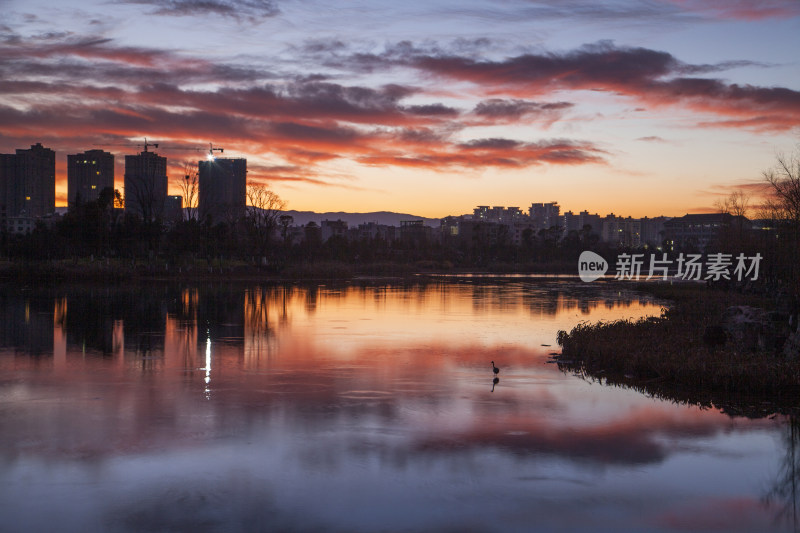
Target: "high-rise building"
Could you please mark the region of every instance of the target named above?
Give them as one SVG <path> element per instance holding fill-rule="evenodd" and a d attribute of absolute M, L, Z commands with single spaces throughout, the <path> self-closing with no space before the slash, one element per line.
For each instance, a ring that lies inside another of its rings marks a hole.
<path fill-rule="evenodd" d="M 37 143 L 29 149 L 17 149 L 15 154 L 1 154 L 0 159 L 0 217 L 14 217 L 22 215 L 29 217 L 39 217 L 51 214 L 55 211 L 55 152 Z"/>
<path fill-rule="evenodd" d="M 15 216 L 14 207 L 14 189 L 16 185 L 16 156 L 12 154 L 0 154 L 0 231 L 6 227 L 8 216 Z"/>
<path fill-rule="evenodd" d="M 199 162 L 198 205 L 198 213 L 201 220 L 210 217 L 215 222 L 238 218 L 244 213 L 246 202 L 246 158 L 217 158 Z"/>
<path fill-rule="evenodd" d="M 525 218 L 519 207 L 512 207 L 494 206 L 490 208 L 489 206 L 477 206 L 473 211 L 473 219 L 491 222 L 498 222 L 506 224 L 511 224 L 516 222 L 520 222 Z"/>
<path fill-rule="evenodd" d="M 146 150 L 137 155 L 125 155 L 125 164 L 124 186 L 125 196 L 125 212 L 149 221 L 159 219 L 163 216 L 164 206 L 167 194 L 168 184 L 166 169 L 167 165 L 167 158 Z"/>
<path fill-rule="evenodd" d="M 106 188 L 114 189 L 114 155 L 102 150 L 89 150 L 82 153 L 67 156 L 68 166 L 67 170 L 68 180 L 68 202 L 71 209 L 77 202 L 85 203 L 97 200 L 101 191 Z"/>
<path fill-rule="evenodd" d="M 166 224 L 171 225 L 183 220 L 183 212 L 182 208 L 183 198 L 179 195 L 168 195 L 165 200 L 165 203 L 163 215 L 163 219 Z"/>
<path fill-rule="evenodd" d="M 532 203 L 529 212 L 531 220 L 537 230 L 545 229 L 546 230 L 552 227 L 560 227 L 563 222 L 560 218 L 560 206 L 554 201 L 549 203 Z"/>
<path fill-rule="evenodd" d="M 19 213 L 23 212 L 32 217 L 39 217 L 52 214 L 55 210 L 55 152 L 37 143 L 29 149 L 16 149 L 18 175 L 22 182 L 22 209 Z"/>

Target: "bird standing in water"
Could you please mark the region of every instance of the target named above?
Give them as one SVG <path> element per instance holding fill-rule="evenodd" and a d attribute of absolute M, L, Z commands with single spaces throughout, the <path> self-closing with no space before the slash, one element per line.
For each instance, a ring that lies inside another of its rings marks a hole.
<path fill-rule="evenodd" d="M 494 361 L 491 362 L 493 369 L 493 373 L 498 376 L 500 369 L 496 367 Z"/>

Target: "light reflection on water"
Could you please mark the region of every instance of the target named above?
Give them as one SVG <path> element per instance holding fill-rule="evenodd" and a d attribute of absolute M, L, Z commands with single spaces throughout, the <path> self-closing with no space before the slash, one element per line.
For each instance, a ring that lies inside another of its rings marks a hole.
<path fill-rule="evenodd" d="M 0 530 L 128 531 L 791 531 L 785 512 L 794 474 L 793 435 L 785 419 L 749 420 L 647 398 L 634 391 L 591 384 L 566 374 L 547 362 L 555 347 L 555 333 L 581 322 L 659 314 L 660 304 L 604 286 L 515 280 L 485 282 L 355 286 L 85 288 L 46 292 L 0 291 Z M 491 360 L 501 367 L 499 384 L 492 386 Z"/>

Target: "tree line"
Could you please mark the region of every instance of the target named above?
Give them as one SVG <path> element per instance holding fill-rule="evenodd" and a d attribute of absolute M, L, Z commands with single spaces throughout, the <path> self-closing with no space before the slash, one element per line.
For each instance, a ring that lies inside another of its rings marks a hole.
<path fill-rule="evenodd" d="M 625 250 L 608 247 L 589 226 L 565 234 L 557 226 L 536 232 L 531 229 L 524 230 L 520 244 L 514 244 L 502 225 L 491 237 L 479 231 L 473 231 L 469 239 L 427 235 L 419 232 L 400 233 L 394 240 L 379 236 L 350 239 L 335 235 L 323 242 L 319 226 L 310 222 L 297 236 L 290 217 L 283 212 L 286 203 L 265 185 L 247 185 L 247 206 L 218 217 L 200 217 L 197 208 L 197 176 L 188 171 L 181 183 L 184 207 L 182 220 L 168 222 L 157 216 L 145 218 L 126 213 L 121 208 L 124 200 L 117 190 L 104 189 L 96 200 L 75 205 L 51 227 L 39 222 L 30 234 L 20 235 L 3 231 L 0 237 L 0 254 L 10 260 L 56 260 L 86 258 L 113 258 L 185 266 L 233 261 L 276 272 L 295 264 L 321 262 L 341 262 L 353 266 L 381 263 L 398 264 L 421 268 L 473 268 L 503 270 L 525 270 L 544 265 L 569 272 L 574 271 L 574 263 L 583 250 L 594 250 L 613 262 L 613 256 Z M 715 249 L 733 253 L 762 254 L 768 274 L 800 295 L 800 154 L 800 150 L 789 156 L 778 156 L 776 165 L 762 174 L 766 190 L 763 204 L 751 207 L 747 195 L 737 191 L 718 203 L 719 211 L 732 214 L 737 222 L 721 230 Z M 755 232 L 742 225 L 742 217 L 753 211 L 762 219 L 770 221 L 770 231 Z"/>

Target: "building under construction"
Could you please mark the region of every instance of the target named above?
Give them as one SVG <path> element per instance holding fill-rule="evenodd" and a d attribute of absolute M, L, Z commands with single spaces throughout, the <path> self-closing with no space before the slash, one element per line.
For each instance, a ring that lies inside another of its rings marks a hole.
<path fill-rule="evenodd" d="M 125 155 L 125 164 L 124 186 L 125 190 L 125 212 L 149 221 L 161 219 L 164 213 L 164 206 L 168 191 L 167 168 L 167 159 L 147 150 L 147 143 L 144 150 L 138 155 Z"/>
<path fill-rule="evenodd" d="M 246 158 L 213 158 L 206 161 L 199 161 L 198 213 L 201 220 L 210 219 L 214 223 L 235 220 L 243 215 L 246 204 L 246 177 L 247 171 Z"/>
<path fill-rule="evenodd" d="M 99 197 L 101 190 L 108 188 L 114 189 L 114 169 L 115 159 L 113 154 L 97 149 L 67 156 L 68 194 L 68 204 L 71 209 L 78 204 L 96 201 Z"/>
<path fill-rule="evenodd" d="M 17 149 L 15 154 L 0 154 L 0 219 L 20 216 L 33 217 L 41 217 L 52 214 L 55 209 L 55 152 L 37 143 L 29 149 Z"/>

